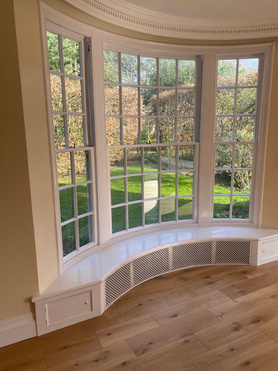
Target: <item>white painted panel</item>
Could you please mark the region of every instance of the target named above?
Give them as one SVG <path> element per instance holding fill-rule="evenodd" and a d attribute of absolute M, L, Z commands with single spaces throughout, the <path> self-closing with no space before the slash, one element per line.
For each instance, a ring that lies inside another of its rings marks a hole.
<path fill-rule="evenodd" d="M 275 238 L 271 238 L 267 240 L 259 242 L 258 251 L 258 265 L 266 264 L 267 263 L 278 260 L 278 239 L 276 236 Z"/>

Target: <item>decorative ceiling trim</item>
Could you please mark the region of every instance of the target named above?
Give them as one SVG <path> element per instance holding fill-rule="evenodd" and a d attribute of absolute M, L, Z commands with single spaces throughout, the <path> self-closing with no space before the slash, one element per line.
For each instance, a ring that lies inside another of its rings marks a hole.
<path fill-rule="evenodd" d="M 206 40 L 220 40 L 247 39 L 269 37 L 274 37 L 278 36 L 278 18 L 259 20 L 237 20 L 233 21 L 225 20 L 210 20 L 187 18 L 174 16 L 170 16 L 157 12 L 149 11 L 121 0 L 63 0 L 75 7 L 93 16 L 109 23 L 135 31 L 154 35 L 187 39 Z"/>

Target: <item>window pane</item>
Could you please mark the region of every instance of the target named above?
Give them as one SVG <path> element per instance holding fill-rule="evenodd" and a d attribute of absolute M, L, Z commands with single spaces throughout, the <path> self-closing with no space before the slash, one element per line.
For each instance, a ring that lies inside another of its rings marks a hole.
<path fill-rule="evenodd" d="M 48 53 L 49 65 L 49 69 L 55 71 L 59 71 L 60 73 L 60 63 L 59 50 L 59 46 L 58 35 L 52 33 L 47 31 L 47 35 Z"/>
<path fill-rule="evenodd" d="M 251 59 L 240 59 L 239 62 L 239 71 L 238 84 L 241 85 L 255 85 L 257 84 L 258 76 L 258 68 L 259 60 L 258 58 L 255 58 Z"/>
<path fill-rule="evenodd" d="M 128 206 L 128 211 L 129 225 L 129 229 L 138 227 L 142 226 L 142 203 L 135 203 L 137 204 L 132 204 Z"/>
<path fill-rule="evenodd" d="M 88 215 L 90 216 L 87 216 L 78 220 L 79 232 L 79 241 L 80 247 L 81 247 L 93 241 L 93 224 L 92 215 Z"/>
<path fill-rule="evenodd" d="M 63 38 L 63 46 L 64 68 L 64 73 L 79 76 L 81 75 L 80 56 L 79 46 L 79 42 L 65 38 Z"/>
<path fill-rule="evenodd" d="M 218 117 L 216 118 L 215 127 L 215 141 L 232 141 L 233 139 L 233 125 L 234 119 L 232 118 L 222 117 Z"/>
<path fill-rule="evenodd" d="M 216 104 L 216 114 L 233 114 L 234 112 L 235 89 L 218 89 L 217 91 Z"/>
<path fill-rule="evenodd" d="M 64 257 L 76 250 L 75 233 L 75 223 L 73 222 L 74 223 L 70 223 L 62 227 L 62 237 L 63 251 L 63 255 Z"/>
<path fill-rule="evenodd" d="M 111 204 L 114 205 L 118 204 L 125 203 L 125 185 L 124 178 L 118 178 L 114 179 L 111 179 Z"/>
<path fill-rule="evenodd" d="M 156 126 L 157 120 L 155 119 L 145 118 L 147 119 L 141 119 L 141 143 L 144 144 L 148 144 L 155 143 L 156 141 Z"/>
<path fill-rule="evenodd" d="M 238 141 L 253 141 L 254 139 L 255 118 L 251 116 L 240 116 L 236 118 L 235 129 L 235 140 Z"/>
<path fill-rule="evenodd" d="M 61 84 L 61 78 L 60 76 L 52 75 L 51 73 L 50 77 L 51 97 L 52 103 L 52 107 L 53 111 L 63 111 L 62 89 Z"/>
<path fill-rule="evenodd" d="M 143 85 L 153 85 L 153 86 L 157 85 L 157 62 L 156 58 L 142 57 L 141 56 L 140 63 L 140 84 Z"/>
<path fill-rule="evenodd" d="M 140 173 L 142 172 L 141 165 L 141 148 L 137 148 L 131 148 L 127 149 L 127 174 L 131 174 Z"/>
<path fill-rule="evenodd" d="M 176 217 L 175 216 L 175 198 L 171 198 L 169 199 L 162 199 L 161 202 L 161 222 L 174 221 L 175 221 Z"/>
<path fill-rule="evenodd" d="M 122 55 L 122 83 L 131 84 L 138 84 L 138 57 L 133 55 L 123 54 Z"/>
<path fill-rule="evenodd" d="M 241 196 L 243 197 L 237 196 L 235 197 L 233 197 L 233 201 L 232 218 L 239 219 L 249 219 L 250 198 L 251 197 L 247 197 Z"/>
<path fill-rule="evenodd" d="M 162 170 L 176 170 L 176 148 L 172 146 L 168 146 L 166 147 L 161 147 L 161 166 Z"/>
<path fill-rule="evenodd" d="M 165 118 L 167 119 L 159 119 L 159 142 L 162 143 L 170 143 L 175 141 L 175 119 L 169 118 Z"/>
<path fill-rule="evenodd" d="M 107 114 L 118 115 L 120 114 L 120 110 L 119 106 L 120 102 L 119 93 L 119 86 L 107 85 L 105 87 L 105 113 Z"/>
<path fill-rule="evenodd" d="M 72 182 L 71 164 L 70 159 L 70 153 L 57 153 L 56 158 L 57 169 L 58 177 L 58 182 L 60 187 L 66 185 L 71 184 Z"/>
<path fill-rule="evenodd" d="M 189 143 L 194 141 L 194 118 L 180 118 L 182 119 L 177 119 L 177 142 L 189 142 Z"/>
<path fill-rule="evenodd" d="M 69 147 L 83 147 L 84 145 L 84 139 L 83 120 L 83 116 L 71 115 L 67 115 L 68 125 L 68 137 Z"/>
<path fill-rule="evenodd" d="M 217 194 L 230 194 L 231 192 L 231 182 L 232 172 L 230 171 L 219 171 L 215 172 L 215 178 L 214 193 Z"/>
<path fill-rule="evenodd" d="M 104 60 L 104 81 L 111 82 L 119 82 L 119 66 L 118 53 L 112 51 L 104 50 L 104 56 L 103 54 Z"/>
<path fill-rule="evenodd" d="M 65 135 L 64 120 L 64 116 L 62 115 L 55 115 L 54 113 L 53 117 L 54 135 L 55 150 L 56 149 L 66 148 L 65 147 Z"/>
<path fill-rule="evenodd" d="M 230 196 L 215 196 L 214 199 L 214 212 L 213 217 L 216 218 L 229 218 L 230 202 Z"/>
<path fill-rule="evenodd" d="M 91 184 L 84 184 L 76 187 L 77 199 L 78 211 L 78 215 L 81 215 L 89 212 L 92 211 L 92 199 Z"/>
<path fill-rule="evenodd" d="M 194 158 L 195 150 L 194 152 L 195 147 L 193 146 L 179 146 L 178 163 L 178 168 L 181 169 L 191 169 L 195 167 L 194 162 Z"/>
<path fill-rule="evenodd" d="M 158 188 L 159 190 L 158 181 L 158 176 L 159 175 L 155 174 L 144 175 L 144 199 L 154 198 L 158 197 Z"/>
<path fill-rule="evenodd" d="M 81 85 L 81 81 L 78 79 L 65 78 L 66 99 L 67 109 L 68 112 L 82 112 L 82 100 Z"/>
<path fill-rule="evenodd" d="M 254 148 L 253 144 L 237 144 L 235 147 L 235 167 L 238 168 L 252 168 L 253 158 L 253 154 Z"/>
<path fill-rule="evenodd" d="M 178 84 L 179 86 L 183 86 L 190 87 L 195 86 L 196 82 L 196 64 L 195 60 L 178 60 Z"/>
<path fill-rule="evenodd" d="M 186 115 L 194 115 L 195 111 L 195 91 L 190 89 L 180 89 L 178 90 L 177 101 L 177 115 L 181 116 Z"/>
<path fill-rule="evenodd" d="M 123 87 L 122 90 L 122 113 L 123 115 L 127 115 L 138 116 L 138 90 L 137 88 L 127 87 Z"/>
<path fill-rule="evenodd" d="M 255 88 L 241 88 L 243 89 L 238 89 L 237 100 L 237 113 L 242 114 L 251 114 L 255 113 L 256 107 L 256 97 L 257 89 Z"/>
<path fill-rule="evenodd" d="M 176 84 L 176 60 L 172 59 L 159 59 L 159 84 L 162 86 L 175 86 Z"/>
<path fill-rule="evenodd" d="M 180 197 L 182 198 L 178 198 L 178 220 L 182 220 L 193 219 L 193 198 L 189 197 L 183 197 L 185 198 Z"/>
<path fill-rule="evenodd" d="M 240 194 L 247 194 L 251 192 L 251 186 L 252 176 L 252 172 L 247 170 L 235 170 L 234 175 L 233 193 Z"/>
<path fill-rule="evenodd" d="M 218 144 L 220 145 L 216 145 L 216 149 L 215 166 L 217 168 L 231 168 L 232 166 L 232 162 L 233 146 L 231 145 L 226 145 Z"/>
<path fill-rule="evenodd" d="M 176 173 L 162 173 L 161 176 L 161 197 L 163 197 L 172 196 L 176 194 Z"/>
<path fill-rule="evenodd" d="M 124 173 L 124 153 L 123 149 L 110 149 L 109 153 L 110 155 L 110 175 L 112 176 L 123 175 Z"/>
<path fill-rule="evenodd" d="M 63 222 L 70 219 L 74 217 L 74 212 L 73 193 L 73 188 L 67 188 L 69 189 L 60 190 L 59 192 L 60 206 L 61 222 Z"/>
<path fill-rule="evenodd" d="M 115 145 L 119 145 L 121 144 L 120 133 L 120 119 L 115 117 L 107 117 L 106 120 L 106 138 L 107 144 L 108 146 Z"/>
<path fill-rule="evenodd" d="M 159 148 L 157 147 L 148 147 L 144 148 L 144 172 L 149 172 L 158 171 L 159 161 Z"/>
<path fill-rule="evenodd" d="M 217 82 L 217 86 L 234 86 L 236 82 L 236 76 L 237 60 L 219 60 L 218 63 L 218 71 Z"/>
<path fill-rule="evenodd" d="M 91 178 L 91 176 L 89 172 L 89 155 L 88 151 L 79 151 L 74 153 L 75 169 L 76 182 L 81 182 L 92 179 Z"/>
<path fill-rule="evenodd" d="M 174 89 L 160 89 L 159 92 L 159 115 L 164 116 L 175 116 L 176 114 L 176 90 Z"/>
<path fill-rule="evenodd" d="M 128 202 L 130 202 L 143 199 L 142 198 L 142 176 L 133 176 L 127 178 L 128 194 Z"/>
<path fill-rule="evenodd" d="M 122 207 L 113 208 L 112 211 L 112 233 L 116 233 L 122 231 L 126 229 L 126 225 L 125 223 L 126 219 L 125 214 L 125 206 L 120 206 Z"/>
<path fill-rule="evenodd" d="M 193 189 L 194 181 L 194 173 L 192 172 L 179 172 L 178 177 L 178 194 L 179 196 L 186 195 L 192 195 L 193 193 L 194 187 Z"/>
<path fill-rule="evenodd" d="M 149 201 L 145 201 L 144 206 L 145 220 L 145 224 L 147 225 L 154 224 L 159 222 L 159 201 L 155 200 L 151 200 Z"/>
<path fill-rule="evenodd" d="M 147 88 L 141 88 L 140 91 L 141 96 L 140 99 L 141 111 L 141 115 L 146 115 L 148 116 L 157 115 L 157 89 Z"/>
<path fill-rule="evenodd" d="M 123 143 L 129 145 L 134 144 L 138 144 L 138 119 L 136 118 L 132 118 L 128 119 L 123 119 Z"/>

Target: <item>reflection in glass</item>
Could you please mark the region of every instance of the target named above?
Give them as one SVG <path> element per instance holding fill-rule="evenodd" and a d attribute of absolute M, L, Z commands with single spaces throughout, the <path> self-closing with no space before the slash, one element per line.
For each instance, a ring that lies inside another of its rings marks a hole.
<path fill-rule="evenodd" d="M 109 153 L 110 157 L 110 175 L 112 176 L 123 175 L 124 173 L 124 150 L 122 149 L 110 149 Z"/>
<path fill-rule="evenodd" d="M 159 163 L 159 148 L 157 147 L 145 147 L 144 150 L 144 171 L 145 173 L 148 172 L 158 171 Z"/>
<path fill-rule="evenodd" d="M 75 172 L 76 182 L 82 182 L 88 180 L 90 180 L 91 176 L 90 176 L 88 163 L 89 161 L 89 156 L 88 151 L 79 151 L 74 153 L 75 168 Z"/>
<path fill-rule="evenodd" d="M 78 211 L 78 215 L 84 214 L 89 212 L 92 211 L 92 198 L 91 193 L 92 195 L 91 189 L 91 185 L 89 184 L 83 184 L 76 187 L 77 201 Z"/>
<path fill-rule="evenodd" d="M 161 169 L 164 170 L 176 170 L 176 148 L 172 146 L 168 146 L 166 147 L 161 147 Z"/>
<path fill-rule="evenodd" d="M 122 54 L 122 83 L 129 84 L 138 84 L 138 57 L 134 55 Z"/>
<path fill-rule="evenodd" d="M 236 194 L 247 194 L 251 193 L 251 187 L 252 175 L 252 171 L 244 170 L 235 170 L 234 172 L 234 176 L 233 193 Z"/>
<path fill-rule="evenodd" d="M 55 149 L 65 148 L 65 135 L 64 120 L 64 116 L 62 115 L 55 115 L 54 113 L 53 117 L 53 121 L 54 137 Z"/>
<path fill-rule="evenodd" d="M 257 85 L 258 77 L 258 69 L 259 59 L 257 58 L 253 58 L 251 59 L 240 59 L 239 62 L 239 69 L 238 84 L 241 85 Z"/>
<path fill-rule="evenodd" d="M 157 62 L 156 58 L 145 57 L 141 57 L 140 60 L 140 84 L 143 85 L 153 85 L 153 86 L 157 85 L 157 78 L 156 80 L 157 72 L 156 74 L 157 68 Z"/>
<path fill-rule="evenodd" d="M 67 111 L 70 112 L 82 112 L 82 99 L 81 86 L 81 82 L 79 79 L 65 78 L 66 101 Z"/>
<path fill-rule="evenodd" d="M 121 144 L 120 131 L 120 119 L 116 117 L 106 117 L 106 141 L 108 146 L 116 145 L 120 145 Z"/>
<path fill-rule="evenodd" d="M 232 162 L 233 146 L 231 145 L 216 144 L 215 166 L 217 168 L 231 168 L 232 166 Z"/>
<path fill-rule="evenodd" d="M 159 119 L 159 143 L 170 143 L 175 141 L 175 119 L 173 118 L 166 118 L 164 119 Z"/>
<path fill-rule="evenodd" d="M 132 174 L 141 173 L 141 148 L 137 148 L 139 147 L 135 148 L 129 148 L 126 150 L 127 156 L 127 174 Z"/>
<path fill-rule="evenodd" d="M 137 203 L 133 204 L 130 204 L 128 207 L 128 219 L 129 229 L 130 229 L 142 226 L 142 203 Z"/>
<path fill-rule="evenodd" d="M 57 170 L 59 187 L 73 183 L 72 182 L 71 164 L 70 159 L 70 153 L 58 153 L 57 152 L 56 157 Z"/>
<path fill-rule="evenodd" d="M 178 177 L 178 196 L 187 195 L 191 195 L 193 194 L 194 184 L 194 173 L 192 172 L 179 172 Z"/>
<path fill-rule="evenodd" d="M 116 233 L 122 231 L 126 229 L 126 221 L 125 210 L 125 206 L 121 206 L 121 207 L 112 208 L 112 233 Z"/>
<path fill-rule="evenodd" d="M 230 196 L 215 196 L 214 199 L 214 212 L 213 217 L 216 218 L 229 218 L 230 202 Z"/>
<path fill-rule="evenodd" d="M 103 56 L 104 62 L 104 81 L 107 82 L 119 82 L 119 66 L 118 53 L 116 52 L 111 51 L 107 50 L 104 50 Z"/>
<path fill-rule="evenodd" d="M 216 114 L 233 114 L 234 112 L 235 89 L 218 89 L 217 91 L 216 104 Z"/>
<path fill-rule="evenodd" d="M 194 168 L 194 160 L 195 150 L 195 146 L 182 146 L 182 145 L 177 148 L 179 148 L 178 159 L 178 169 L 190 169 Z"/>
<path fill-rule="evenodd" d="M 194 141 L 194 118 L 179 118 L 181 119 L 177 119 L 177 142 L 185 142 L 189 143 Z"/>
<path fill-rule="evenodd" d="M 111 204 L 114 205 L 118 204 L 125 203 L 125 183 L 124 178 L 112 178 L 111 181 L 110 186 L 111 184 Z"/>
<path fill-rule="evenodd" d="M 151 200 L 149 201 L 145 201 L 144 204 L 145 223 L 147 225 L 154 224 L 159 222 L 159 201 L 155 200 Z"/>
<path fill-rule="evenodd" d="M 195 111 L 195 91 L 191 89 L 178 89 L 177 102 L 177 115 L 181 116 L 186 115 L 194 115 Z"/>
<path fill-rule="evenodd" d="M 156 125 L 157 121 L 156 119 L 146 118 L 145 119 L 141 119 L 141 143 L 144 144 L 150 144 L 156 142 Z"/>
<path fill-rule="evenodd" d="M 219 59 L 218 64 L 218 65 L 217 86 L 221 87 L 222 86 L 234 86 L 236 82 L 236 78 L 237 60 L 220 60 Z"/>
<path fill-rule="evenodd" d="M 81 247 L 93 241 L 93 226 L 92 215 L 90 215 L 83 218 L 81 218 L 78 220 L 79 232 L 79 241 L 80 247 Z"/>
<path fill-rule="evenodd" d="M 74 212 L 73 193 L 73 188 L 68 188 L 66 189 L 60 190 L 59 193 L 60 206 L 61 222 L 62 222 L 66 221 L 74 217 Z"/>
<path fill-rule="evenodd" d="M 119 92 L 119 88 L 118 86 L 110 85 L 106 85 L 105 88 L 105 113 L 108 114 L 114 115 L 118 115 L 120 114 L 119 101 L 120 103 Z"/>
<path fill-rule="evenodd" d="M 138 118 L 131 118 L 129 119 L 123 119 L 123 143 L 129 145 L 134 144 L 138 144 Z"/>
<path fill-rule="evenodd" d="M 233 125 L 234 119 L 229 117 L 218 117 L 216 118 L 215 127 L 215 141 L 232 141 L 233 139 Z"/>
<path fill-rule="evenodd" d="M 62 228 L 62 237 L 63 251 L 63 255 L 64 257 L 76 250 L 75 233 L 75 223 L 73 222 L 61 227 Z"/>
<path fill-rule="evenodd" d="M 175 86 L 176 84 L 176 60 L 172 59 L 159 59 L 159 82 L 160 86 Z"/>
<path fill-rule="evenodd" d="M 254 139 L 255 118 L 252 116 L 239 116 L 236 118 L 235 129 L 235 140 L 238 141 L 253 141 Z"/>
<path fill-rule="evenodd" d="M 163 197 L 172 196 L 176 194 L 176 173 L 174 172 L 172 173 L 162 173 L 161 176 L 161 197 Z"/>
<path fill-rule="evenodd" d="M 79 76 L 81 75 L 80 63 L 80 59 L 79 42 L 63 37 L 63 53 L 64 71 L 67 75 L 68 74 Z"/>
<path fill-rule="evenodd" d="M 231 192 L 231 182 L 232 172 L 230 171 L 216 171 L 215 174 L 214 193 L 217 194 L 230 194 Z"/>
<path fill-rule="evenodd" d="M 161 222 L 175 221 L 176 220 L 175 211 L 175 198 L 164 198 L 166 199 L 161 199 Z"/>
<path fill-rule="evenodd" d="M 179 198 L 178 199 L 178 220 L 182 220 L 193 219 L 193 198 L 189 197 L 181 197 Z"/>
<path fill-rule="evenodd" d="M 176 90 L 174 89 L 160 89 L 159 92 L 159 115 L 164 116 L 175 116 L 176 114 Z"/>
<path fill-rule="evenodd" d="M 257 89 L 255 88 L 241 88 L 243 89 L 238 89 L 237 98 L 237 113 L 240 114 L 251 114 L 255 113 L 256 109 L 256 99 Z"/>
<path fill-rule="evenodd" d="M 79 147 L 83 147 L 84 145 L 84 139 L 83 120 L 83 116 L 75 115 L 67 115 L 68 129 L 68 137 L 69 147 L 74 147 L 72 148 Z"/>
<path fill-rule="evenodd" d="M 252 144 L 236 144 L 235 149 L 235 167 L 238 168 L 252 168 L 253 158 L 254 145 Z"/>
<path fill-rule="evenodd" d="M 195 86 L 196 82 L 196 61 L 194 60 L 178 60 L 178 85 L 181 86 L 187 87 L 191 87 Z"/>
<path fill-rule="evenodd" d="M 149 174 L 144 176 L 144 199 L 147 199 L 154 198 L 158 197 L 159 184 L 158 183 L 158 175 L 156 174 Z"/>
<path fill-rule="evenodd" d="M 250 197 L 239 196 L 235 196 L 234 198 L 233 196 L 233 201 L 232 218 L 235 219 L 249 219 L 250 199 Z"/>
<path fill-rule="evenodd" d="M 51 73 L 50 78 L 51 97 L 52 103 L 52 107 L 53 111 L 63 111 L 62 89 L 61 84 L 61 77 L 56 75 L 52 75 Z"/>
<path fill-rule="evenodd" d="M 142 198 L 142 176 L 133 176 L 127 178 L 128 197 L 128 202 L 130 202 L 143 199 Z"/>
<path fill-rule="evenodd" d="M 49 69 L 53 71 L 57 71 L 60 72 L 60 65 L 59 50 L 59 46 L 58 35 L 52 33 L 48 31 L 47 30 L 47 35 L 48 53 L 49 65 Z"/>

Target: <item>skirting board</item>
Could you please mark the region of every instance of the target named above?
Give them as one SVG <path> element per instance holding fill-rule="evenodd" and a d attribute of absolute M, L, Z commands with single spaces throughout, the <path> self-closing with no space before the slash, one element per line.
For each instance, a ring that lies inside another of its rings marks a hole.
<path fill-rule="evenodd" d="M 0 321 L 0 348 L 8 345 L 28 339 L 37 336 L 36 325 L 34 318 L 34 313 L 23 315 L 11 318 L 6 320 Z"/>

